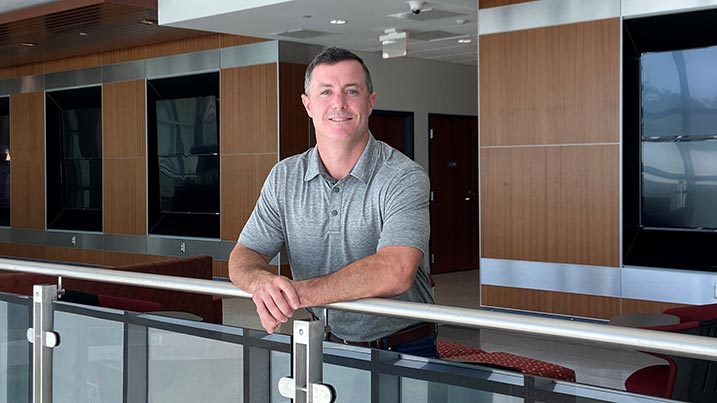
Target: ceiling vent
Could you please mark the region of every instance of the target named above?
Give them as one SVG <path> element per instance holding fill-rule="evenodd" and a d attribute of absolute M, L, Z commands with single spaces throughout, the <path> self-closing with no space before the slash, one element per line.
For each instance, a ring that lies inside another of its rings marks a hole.
<path fill-rule="evenodd" d="M 333 33 L 320 31 L 300 29 L 296 29 L 298 30 L 293 30 L 275 33 L 273 35 L 297 39 L 308 39 L 322 36 L 333 35 Z"/>
<path fill-rule="evenodd" d="M 102 17 L 102 11 L 99 5 L 95 5 L 87 7 L 79 8 L 46 15 L 43 17 L 44 21 L 44 26 L 47 31 L 58 34 L 72 32 L 77 32 L 85 30 L 90 27 L 100 25 Z"/>

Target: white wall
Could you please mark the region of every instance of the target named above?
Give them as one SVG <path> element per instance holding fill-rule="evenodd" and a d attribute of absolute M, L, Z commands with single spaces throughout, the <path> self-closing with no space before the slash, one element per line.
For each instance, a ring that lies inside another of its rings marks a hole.
<path fill-rule="evenodd" d="M 410 112 L 414 112 L 414 130 L 415 160 L 428 170 L 428 113 L 478 116 L 477 89 L 477 67 L 471 66 L 409 58 L 382 59 L 380 53 L 356 53 L 364 60 L 371 73 L 377 98 L 374 109 Z"/>

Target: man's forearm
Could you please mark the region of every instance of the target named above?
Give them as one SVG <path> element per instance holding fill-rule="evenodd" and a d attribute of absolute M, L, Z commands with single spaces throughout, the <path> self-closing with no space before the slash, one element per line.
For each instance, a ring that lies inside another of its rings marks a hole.
<path fill-rule="evenodd" d="M 228 264 L 229 276 L 233 284 L 239 288 L 245 291 L 253 294 L 256 290 L 256 286 L 262 278 L 273 276 L 275 275 L 269 271 L 269 266 L 266 258 L 260 254 L 238 243 L 231 253 Z"/>
<path fill-rule="evenodd" d="M 334 302 L 355 300 L 363 298 L 378 297 L 390 298 L 408 291 L 413 283 L 416 271 L 423 254 L 417 249 L 409 247 L 386 247 L 377 253 L 354 262 L 331 274 L 306 280 L 296 282 L 296 288 L 303 307 L 327 305 Z"/>

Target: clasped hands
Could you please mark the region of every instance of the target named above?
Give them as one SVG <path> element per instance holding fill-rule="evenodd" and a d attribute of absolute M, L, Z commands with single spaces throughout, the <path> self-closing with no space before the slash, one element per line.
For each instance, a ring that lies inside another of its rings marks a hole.
<path fill-rule="evenodd" d="M 275 332 L 281 324 L 286 323 L 296 310 L 302 307 L 297 287 L 297 283 L 283 276 L 272 275 L 270 276 L 264 276 L 255 283 L 252 299 L 256 306 L 256 310 L 264 329 L 269 333 Z"/>

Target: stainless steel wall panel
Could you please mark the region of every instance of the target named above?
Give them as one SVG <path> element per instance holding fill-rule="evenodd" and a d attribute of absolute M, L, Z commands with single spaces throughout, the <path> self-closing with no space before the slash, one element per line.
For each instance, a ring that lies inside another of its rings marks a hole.
<path fill-rule="evenodd" d="M 21 229 L 11 229 L 11 239 L 12 243 L 24 244 L 33 245 L 46 245 L 46 236 L 47 232 L 43 230 Z"/>
<path fill-rule="evenodd" d="M 319 53 L 323 48 L 323 46 L 317 45 L 313 45 L 291 42 L 279 41 L 279 61 L 281 62 L 301 64 L 309 64 L 315 55 Z"/>
<path fill-rule="evenodd" d="M 11 233 L 12 235 L 12 230 L 8 227 L 0 227 L 0 243 L 11 243 L 12 238 Z"/>
<path fill-rule="evenodd" d="M 146 74 L 147 78 L 155 78 L 176 76 L 188 74 L 195 74 L 209 71 L 218 70 L 220 66 L 220 51 L 216 49 L 204 51 L 150 59 L 146 60 Z"/>
<path fill-rule="evenodd" d="M 221 49 L 221 63 L 220 65 L 222 69 L 263 64 L 278 62 L 279 48 L 278 41 L 263 42 Z"/>
<path fill-rule="evenodd" d="M 698 304 L 717 303 L 715 291 L 717 286 L 717 273 L 658 268 L 627 266 L 622 269 L 622 296 L 626 298 L 643 300 L 689 304 Z"/>
<path fill-rule="evenodd" d="M 102 67 L 92 67 L 94 68 L 89 68 L 46 74 L 45 77 L 45 89 L 49 90 L 97 85 L 102 83 Z"/>
<path fill-rule="evenodd" d="M 543 0 L 521 3 L 500 7 L 489 8 L 478 11 L 478 25 L 479 35 L 545 27 L 573 23 L 611 18 L 620 17 L 620 0 Z"/>
<path fill-rule="evenodd" d="M 514 260 L 481 258 L 480 274 L 482 285 L 491 285 L 583 294 L 613 297 L 621 297 L 620 269 L 611 267 Z"/>
<path fill-rule="evenodd" d="M 51 230 L 46 232 L 46 245 L 70 248 L 100 250 L 104 249 L 103 234 L 99 233 L 64 231 Z"/>
<path fill-rule="evenodd" d="M 231 253 L 237 242 L 235 241 L 227 241 L 223 240 L 222 242 L 221 240 L 221 255 L 220 259 L 224 260 L 228 260 Z"/>
<path fill-rule="evenodd" d="M 8 79 L 3 79 L 1 80 L 0 81 L 0 97 L 6 96 L 10 95 L 10 80 Z"/>
<path fill-rule="evenodd" d="M 30 76 L 14 77 L 10 79 L 10 93 L 13 94 L 29 93 L 36 92 L 42 92 L 45 88 L 45 75 L 32 75 Z"/>
<path fill-rule="evenodd" d="M 631 18 L 663 14 L 691 11 L 713 8 L 717 7 L 717 0 L 682 0 L 678 1 L 670 0 L 622 0 L 622 8 L 621 13 L 626 18 Z"/>
<path fill-rule="evenodd" d="M 182 257 L 191 256 L 206 255 L 210 256 L 214 259 L 221 259 L 221 242 L 218 240 L 202 240 L 195 238 L 165 237 L 156 236 L 149 236 L 147 239 L 147 253 L 155 255 L 176 256 Z"/>
<path fill-rule="evenodd" d="M 146 62 L 143 60 L 137 61 L 107 65 L 102 67 L 102 75 L 103 83 L 107 83 L 145 79 L 146 75 Z"/>
<path fill-rule="evenodd" d="M 104 250 L 108 251 L 141 254 L 147 254 L 147 237 L 143 236 L 124 235 L 116 234 L 104 234 Z"/>

